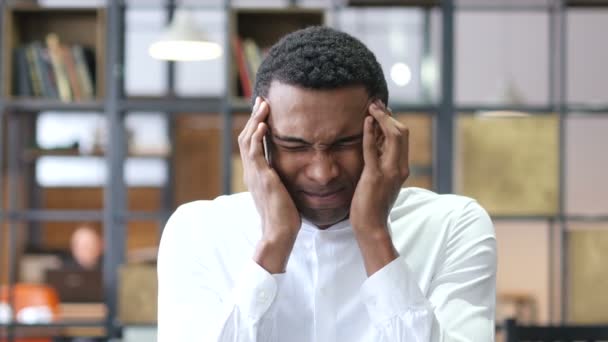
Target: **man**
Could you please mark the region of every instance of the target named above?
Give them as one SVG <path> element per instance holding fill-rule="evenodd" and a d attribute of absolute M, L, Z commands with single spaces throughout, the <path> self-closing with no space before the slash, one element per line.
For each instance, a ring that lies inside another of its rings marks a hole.
<path fill-rule="evenodd" d="M 256 97 L 252 115 L 238 139 L 248 192 L 184 205 L 175 212 L 166 226 L 159 251 L 159 341 L 391 341 L 463 341 L 484 342 L 493 340 L 496 254 L 493 226 L 486 212 L 472 199 L 451 195 L 440 195 L 418 188 L 400 189 L 408 174 L 408 130 L 392 117 L 386 106 L 388 93 L 383 73 L 373 54 L 361 42 L 348 35 L 329 28 L 313 27 L 289 34 L 272 47 L 258 71 L 254 89 Z"/>
<path fill-rule="evenodd" d="M 82 225 L 75 230 L 71 237 L 71 252 L 73 259 L 74 268 L 90 271 L 101 270 L 101 260 L 103 252 L 103 243 L 102 239 L 96 231 L 90 225 Z"/>

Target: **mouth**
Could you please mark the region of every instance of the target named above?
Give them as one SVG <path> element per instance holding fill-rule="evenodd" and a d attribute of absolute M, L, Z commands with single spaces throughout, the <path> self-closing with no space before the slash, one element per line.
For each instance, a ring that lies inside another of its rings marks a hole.
<path fill-rule="evenodd" d="M 334 190 L 318 192 L 302 191 L 302 193 L 307 202 L 316 207 L 338 206 L 343 201 L 344 188 Z"/>

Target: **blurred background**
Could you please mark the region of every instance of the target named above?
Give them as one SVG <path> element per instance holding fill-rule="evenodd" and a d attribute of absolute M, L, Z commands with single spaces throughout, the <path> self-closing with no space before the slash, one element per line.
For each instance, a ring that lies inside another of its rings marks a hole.
<path fill-rule="evenodd" d="M 156 252 L 164 224 L 171 213 L 182 203 L 245 190 L 236 139 L 248 117 L 252 80 L 267 48 L 288 32 L 311 25 L 326 25 L 343 30 L 362 40 L 377 56 L 389 85 L 390 108 L 410 129 L 412 175 L 404 185 L 473 196 L 490 212 L 495 224 L 498 244 L 497 333 L 502 334 L 506 317 L 528 324 L 608 324 L 608 152 L 608 0 L 395 0 L 389 1 L 341 0 L 232 0 L 64 0 L 0 1 L 0 341 L 154 341 L 156 332 Z"/>

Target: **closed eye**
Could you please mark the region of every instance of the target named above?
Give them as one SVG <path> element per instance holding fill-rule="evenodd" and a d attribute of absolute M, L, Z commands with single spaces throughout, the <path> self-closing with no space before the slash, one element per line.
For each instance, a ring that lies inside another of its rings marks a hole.
<path fill-rule="evenodd" d="M 309 149 L 310 146 L 306 145 L 288 145 L 276 144 L 279 148 L 286 151 L 295 152 L 305 151 Z"/>
<path fill-rule="evenodd" d="M 341 139 L 340 139 L 332 145 L 336 148 L 347 148 L 359 146 L 362 142 L 362 135 L 357 135 L 349 137 L 348 137 Z"/>
<path fill-rule="evenodd" d="M 335 149 L 339 149 L 337 150 L 343 149 L 347 149 L 359 146 L 362 143 L 359 141 L 351 141 L 347 142 L 342 142 L 334 144 L 333 147 Z"/>

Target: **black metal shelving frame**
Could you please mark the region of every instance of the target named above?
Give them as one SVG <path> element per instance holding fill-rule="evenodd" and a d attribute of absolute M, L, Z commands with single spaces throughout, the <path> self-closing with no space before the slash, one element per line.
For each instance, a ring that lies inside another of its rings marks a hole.
<path fill-rule="evenodd" d="M 173 163 L 169 162 L 169 182 L 163 191 L 161 212 L 139 212 L 126 210 L 126 189 L 123 166 L 127 153 L 124 121 L 126 113 L 134 111 L 160 111 L 167 114 L 170 140 L 174 142 L 175 116 L 181 113 L 210 113 L 202 115 L 218 115 L 222 118 L 221 168 L 223 193 L 230 193 L 233 114 L 250 111 L 250 104 L 246 100 L 234 98 L 227 86 L 222 96 L 214 97 L 178 98 L 174 94 L 175 70 L 173 63 L 167 63 L 168 96 L 161 98 L 127 98 L 124 91 L 125 10 L 129 5 L 128 0 L 106 0 L 105 96 L 102 100 L 79 103 L 68 103 L 44 99 L 13 99 L 3 97 L 5 85 L 0 81 L 0 127 L 6 125 L 8 146 L 6 156 L 0 147 L 0 163 L 6 163 L 8 172 L 8 201 L 4 210 L 4 197 L 0 195 L 0 223 L 9 223 L 9 269 L 0 272 L 8 272 L 9 287 L 16 282 L 15 254 L 18 222 L 102 220 L 104 227 L 104 238 L 107 243 L 103 269 L 107 316 L 103 322 L 85 322 L 59 323 L 49 326 L 105 326 L 108 339 L 121 336 L 121 323 L 117 318 L 117 268 L 124 262 L 125 230 L 127 220 L 150 220 L 159 222 L 161 229 L 173 209 Z M 555 250 L 551 250 L 549 270 L 560 269 L 559 275 L 551 274 L 551 279 L 559 279 L 559 286 L 552 285 L 550 292 L 562 298 L 558 316 L 554 315 L 555 307 L 550 308 L 552 320 L 566 321 L 568 287 L 567 252 L 567 222 L 608 222 L 608 215 L 568 215 L 565 206 L 565 169 L 565 120 L 570 112 L 602 114 L 608 113 L 608 103 L 601 106 L 567 102 L 567 14 L 570 7 L 608 7 L 608 1 L 548 0 L 547 4 L 515 5 L 506 4 L 460 5 L 453 0 L 437 1 L 404 1 L 400 6 L 414 6 L 423 10 L 423 54 L 430 52 L 430 12 L 436 10 L 441 12 L 441 67 L 440 96 L 436 102 L 432 102 L 427 89 L 423 89 L 425 103 L 389 103 L 394 112 L 408 112 L 427 113 L 433 117 L 433 183 L 437 192 L 449 193 L 454 191 L 454 125 L 458 114 L 474 113 L 479 111 L 508 110 L 520 111 L 538 115 L 556 113 L 560 116 L 559 137 L 559 207 L 556 215 L 508 216 L 493 216 L 495 221 L 540 221 L 549 223 L 551 239 L 559 241 L 560 260 L 554 260 Z M 456 104 L 454 99 L 455 15 L 461 11 L 543 12 L 549 14 L 549 103 L 544 106 L 527 106 Z M 34 115 L 44 110 L 105 113 L 109 135 L 106 159 L 108 175 L 104 191 L 104 208 L 100 210 L 46 210 L 34 209 L 20 210 L 16 177 L 20 169 L 19 117 Z M 232 75 L 230 33 L 230 22 L 226 19 L 224 49 L 225 75 Z M 325 10 L 335 15 L 346 5 L 336 0 L 330 0 Z M 25 325 L 12 323 L 0 325 L 8 331 L 9 337 Z M 171 19 L 175 6 L 174 0 L 166 0 L 167 20 Z M 4 16 L 0 15 L 0 47 L 4 38 Z M 230 0 L 224 0 L 221 7 L 228 14 L 233 8 Z M 0 0 L 0 14 L 9 6 L 6 0 Z M 4 79 L 4 69 L 0 67 L 0 80 Z M 288 6 L 297 6 L 297 1 L 290 0 Z M 3 130 L 0 128 L 0 141 L 4 141 Z M 2 180 L 0 181 L 0 194 L 4 192 Z M 0 66 L 5 58 L 3 52 L 0 56 Z M 4 177 L 0 166 L 0 180 Z M 4 237 L 0 233 L 0 246 Z M 333 26 L 340 26 L 337 19 Z M 167 159 L 173 160 L 173 152 Z"/>

